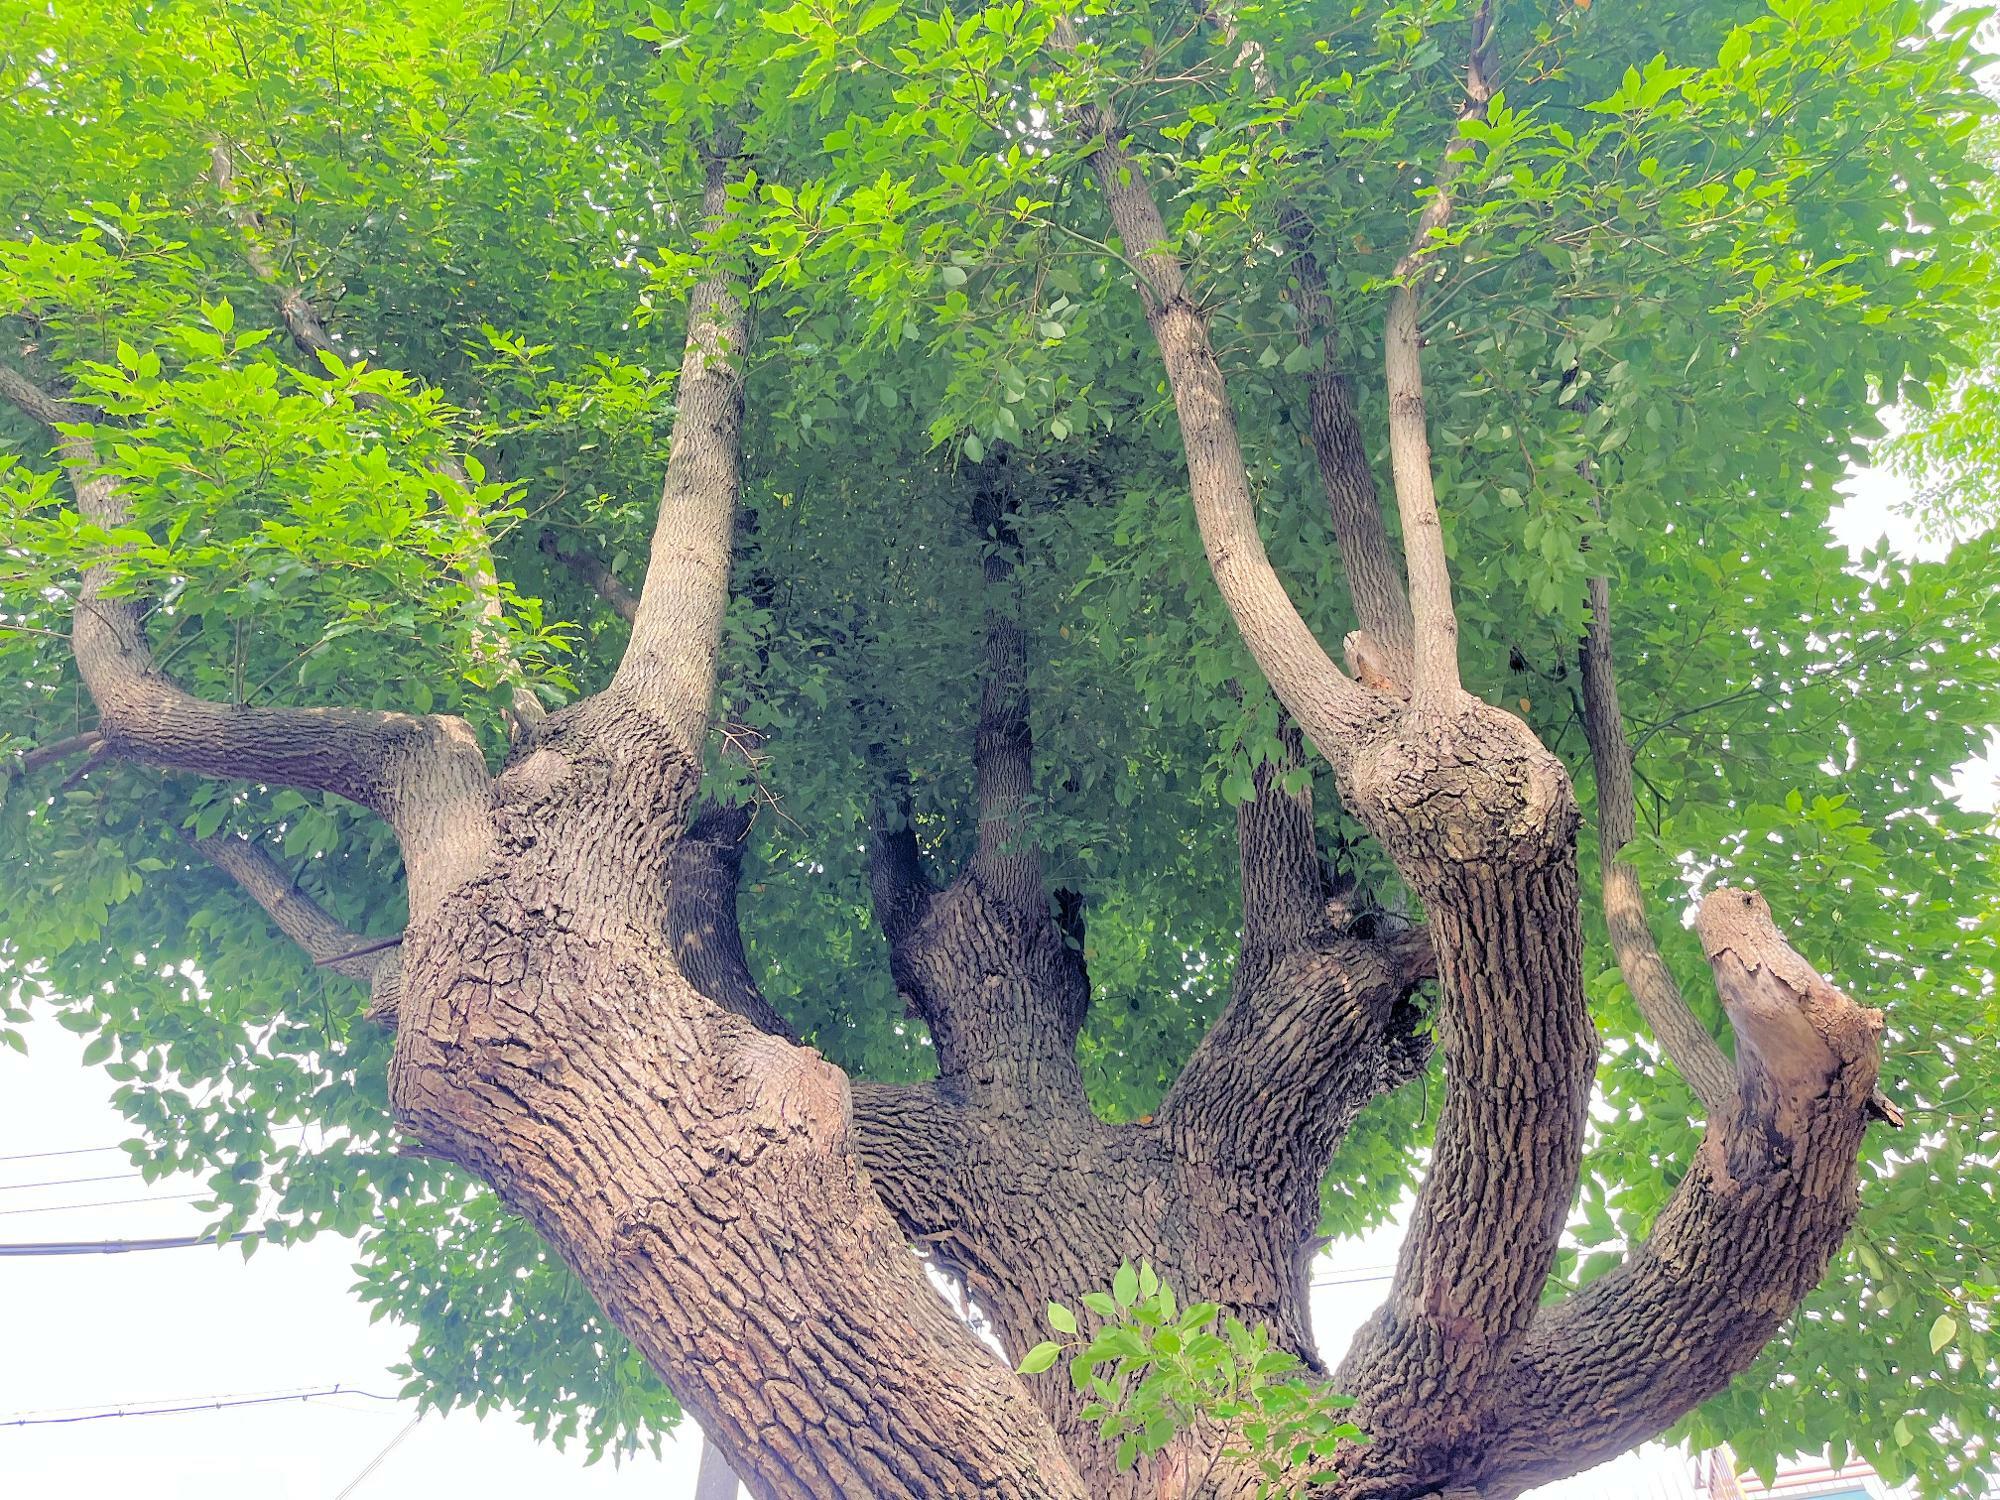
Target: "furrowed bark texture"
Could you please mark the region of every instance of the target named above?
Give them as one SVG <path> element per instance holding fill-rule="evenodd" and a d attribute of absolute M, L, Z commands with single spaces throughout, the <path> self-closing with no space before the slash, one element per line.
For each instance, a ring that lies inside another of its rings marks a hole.
<path fill-rule="evenodd" d="M 1326 1158 L 1365 1102 L 1420 1071 L 1428 1051 L 1407 996 L 1431 971 L 1423 933 L 1406 929 L 1367 936 L 1324 887 L 1314 850 L 1310 794 L 1285 795 L 1279 783 L 1297 757 L 1259 771 L 1257 796 L 1240 817 L 1245 941 L 1229 1004 L 1154 1121 L 1106 1125 L 1087 1106 L 1074 1048 L 1090 993 L 1080 956 L 1043 893 L 1039 856 L 1018 823 L 1032 790 L 1021 634 L 1005 545 L 987 551 L 985 677 L 973 740 L 981 836 L 969 865 L 941 890 L 929 880 L 913 831 L 879 824 L 870 835 L 875 899 L 901 993 L 932 1031 L 941 1077 L 927 1086 L 858 1085 L 853 1093 L 856 1145 L 873 1184 L 907 1234 L 961 1280 L 1013 1357 L 1048 1335 L 1045 1306 L 1109 1284 L 1121 1261 L 1146 1259 L 1186 1296 L 1272 1326 L 1286 1346 L 1313 1363 L 1306 1286 Z M 1028 1382 L 1094 1497 L 1230 1493 L 1241 1477 L 1222 1464 L 1198 1491 L 1194 1477 L 1210 1473 L 1214 1434 L 1201 1433 L 1130 1475 L 1117 1475 L 1061 1370 Z M 712 998 L 746 1015 L 767 1011 L 736 932 L 735 862 L 718 858 L 671 889 L 682 967 Z M 971 473 L 974 532 L 1000 542 L 996 510 L 1004 464 Z"/>
<path fill-rule="evenodd" d="M 71 637 L 107 749 L 178 768 L 341 791 L 388 814 L 406 853 L 412 914 L 401 955 L 391 1096 L 400 1122 L 428 1152 L 468 1165 L 542 1232 L 693 1412 L 759 1496 L 1084 1496 L 1050 1424 L 1018 1382 L 939 1299 L 857 1163 L 846 1078 L 812 1052 L 764 1032 L 699 993 L 674 960 L 668 874 L 697 784 L 714 674 L 737 481 L 744 310 L 719 272 L 694 297 L 677 432 L 648 576 L 627 657 L 607 691 L 562 712 L 493 779 L 462 723 L 374 714 L 235 709 L 190 698 L 153 668 L 137 603 L 119 593 L 111 559 L 87 573 Z M 333 936 L 256 850 L 225 843 L 205 849 L 311 951 Z M 81 431 L 65 426 L 59 446 L 83 515 L 108 529 L 128 524 L 125 502 Z M 7 371 L 0 392 L 55 426 L 87 418 Z M 722 211 L 727 165 L 710 171 L 711 216 Z"/>
<path fill-rule="evenodd" d="M 1460 123 L 1484 108 L 1492 12 L 1484 5 L 1473 18 L 1465 100 L 1390 304 L 1385 345 L 1392 460 L 1409 573 L 1413 649 L 1406 681 L 1395 653 L 1361 631 L 1347 643 L 1353 682 L 1319 648 L 1266 560 L 1220 369 L 1154 201 L 1107 108 L 1085 105 L 1078 122 L 1162 358 L 1185 446 L 1194 509 L 1218 589 L 1276 693 L 1334 767 L 1345 805 L 1369 828 L 1423 904 L 1442 994 L 1438 1023 L 1448 1084 L 1434 1155 L 1388 1299 L 1335 1374 L 1372 1443 L 1345 1451 L 1327 1494 L 1346 1500 L 1478 1492 L 1497 1497 L 1576 1470 L 1662 1427 L 1740 1368 L 1820 1273 L 1852 1214 L 1853 1161 L 1875 1066 L 1846 1013 L 1812 986 L 1830 990 L 1767 930 L 1710 949 L 1722 987 L 1748 997 L 1731 1005 L 1787 1046 L 1784 1088 L 1745 1075 L 1741 1096 L 1652 1240 L 1606 1282 L 1547 1314 L 1537 1308 L 1573 1191 L 1596 1048 L 1583 997 L 1575 852 L 1576 802 L 1564 768 L 1521 722 L 1462 693 L 1457 676 L 1456 627 L 1431 469 L 1422 393 L 1420 295 L 1426 257 L 1450 214 Z M 1751 1288 L 1756 1256 L 1736 1256 L 1723 1203 L 1771 1211 L 1759 1251 L 1773 1262 Z M 1697 1320 L 1717 1354 L 1666 1348 L 1681 1317 Z M 1072 21 L 1057 24 L 1055 46 L 1087 71 L 1093 55 Z M 1548 1394 L 1524 1419 L 1518 1391 L 1530 1379 Z M 1725 1331 L 1723 1308 L 1743 1299 L 1756 1310 Z M 1612 1374 L 1623 1354 L 1649 1361 L 1646 1375 Z"/>
<path fill-rule="evenodd" d="M 1412 989 L 1434 974 L 1447 1087 L 1433 1158 L 1389 1296 L 1334 1376 L 1374 1441 L 1342 1453 L 1333 1500 L 1403 1500 L 1470 1492 L 1501 1500 L 1657 1432 L 1744 1367 L 1821 1273 L 1855 1214 L 1854 1163 L 1875 1078 L 1879 1018 L 1854 1006 L 1789 948 L 1755 894 L 1715 892 L 1698 925 L 1741 1048 L 1732 1088 L 1651 1239 L 1616 1270 L 1556 1307 L 1538 1306 L 1574 1186 L 1595 1049 L 1581 984 L 1574 799 L 1563 765 L 1517 720 L 1462 693 L 1422 400 L 1419 281 L 1450 205 L 1449 157 L 1399 275 L 1384 353 L 1409 590 L 1363 578 L 1349 678 L 1317 642 L 1269 564 L 1208 325 L 1113 115 L 1093 105 L 1079 122 L 1175 397 L 1199 528 L 1219 590 L 1271 684 L 1425 909 L 1425 929 L 1359 922 L 1326 887 L 1315 853 L 1310 798 L 1281 784 L 1304 747 L 1262 770 L 1238 824 L 1244 905 L 1242 948 L 1227 1004 L 1154 1120 L 1108 1126 L 1089 1110 L 1074 1049 L 1090 998 L 1072 899 L 1049 900 L 1033 835 L 1026 643 L 1011 585 L 1013 458 L 977 473 L 972 520 L 987 542 L 984 682 L 973 743 L 980 832 L 967 868 L 938 888 L 908 822 L 871 833 L 875 894 L 897 984 L 937 1045 L 935 1084 L 859 1087 L 785 1031 L 751 975 L 735 911 L 748 809 L 695 803 L 710 715 L 738 489 L 747 316 L 731 271 L 718 268 L 693 293 L 671 460 L 630 645 L 607 690 L 548 718 L 494 777 L 457 720 L 323 710 L 247 710 L 196 700 L 160 675 L 112 554 L 86 574 L 72 637 L 106 750 L 168 767 L 341 792 L 390 818 L 409 862 L 411 915 L 388 999 L 399 1023 L 390 1090 L 399 1120 L 425 1148 L 478 1173 L 566 1259 L 759 1497 L 1226 1497 L 1248 1493 L 1248 1476 L 1212 1466 L 1217 1434 L 1199 1429 L 1130 1475 L 1116 1475 L 1060 1371 L 1019 1382 L 933 1292 L 911 1240 L 958 1274 L 1014 1357 L 1045 1335 L 1045 1304 L 1107 1285 L 1121 1260 L 1146 1258 L 1184 1294 L 1270 1326 L 1318 1374 L 1305 1303 L 1321 1172 L 1356 1111 L 1425 1062 Z M 364 958 L 253 844 L 202 847 L 304 947 L 359 978 Z M 50 424 L 84 516 L 113 530 L 130 518 L 73 408 L 0 366 L 0 394 Z M 1358 572 L 1388 553 L 1360 513 L 1353 411 L 1317 404 L 1316 444 L 1348 489 Z M 709 160 L 706 234 L 726 252 L 733 147 Z M 1489 11 L 1474 20 L 1467 112 L 1482 105 Z M 1088 51 L 1067 19 L 1055 39 L 1072 60 Z"/>
<path fill-rule="evenodd" d="M 493 858 L 411 930 L 392 1090 L 399 1117 L 432 1150 L 470 1166 L 549 1238 L 759 1496 L 1082 1496 L 1051 1427 L 1013 1378 L 939 1299 L 858 1165 L 847 1079 L 815 1053 L 760 1029 L 691 983 L 740 967 L 740 950 L 675 910 L 704 870 L 733 883 L 739 835 L 723 817 L 691 843 L 684 835 L 707 730 L 738 487 L 746 310 L 720 269 L 692 296 L 679 411 L 647 580 L 634 613 L 632 641 L 607 691 L 557 715 L 493 785 Z M 709 234 L 725 219 L 733 164 L 719 151 L 709 163 Z M 709 960 L 680 966 L 675 946 Z"/>
<path fill-rule="evenodd" d="M 554 716 L 540 748 L 501 777 L 496 792 L 497 854 L 490 869 L 413 927 L 405 951 L 405 998 L 393 1085 L 399 1116 L 426 1145 L 481 1174 L 563 1254 L 761 1496 L 1082 1495 L 1049 1428 L 1007 1372 L 936 1297 L 855 1163 L 846 1079 L 827 1062 L 707 1002 L 679 972 L 667 941 L 666 863 L 694 788 L 695 767 L 657 748 L 673 730 L 646 715 L 628 720 L 629 739 Z"/>

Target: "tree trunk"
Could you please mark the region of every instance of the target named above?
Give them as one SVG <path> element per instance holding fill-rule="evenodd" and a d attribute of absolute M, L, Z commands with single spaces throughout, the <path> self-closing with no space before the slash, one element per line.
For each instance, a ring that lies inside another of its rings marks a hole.
<path fill-rule="evenodd" d="M 557 716 L 538 747 L 496 781 L 493 858 L 482 874 L 414 918 L 405 943 L 403 1008 L 392 1088 L 400 1120 L 432 1151 L 468 1166 L 540 1229 L 763 1497 L 1081 1495 L 1047 1426 L 1006 1371 L 937 1298 L 855 1161 L 846 1077 L 814 1053 L 768 1035 L 705 999 L 682 977 L 666 940 L 665 853 L 676 844 L 696 772 L 684 759 L 652 751 L 672 737 L 610 700 Z"/>

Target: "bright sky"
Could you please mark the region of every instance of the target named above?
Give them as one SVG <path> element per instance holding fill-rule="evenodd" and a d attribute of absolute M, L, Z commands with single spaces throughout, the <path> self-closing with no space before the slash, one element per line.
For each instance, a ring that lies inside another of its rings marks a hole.
<path fill-rule="evenodd" d="M 342 1387 L 391 1395 L 406 1333 L 389 1321 L 372 1325 L 351 1291 L 351 1246 L 331 1237 L 289 1251 L 264 1250 L 246 1264 L 238 1250 L 179 1249 L 145 1253 L 0 1259 L 0 1496 L 145 1496 L 168 1500 L 245 1496 L 284 1500 L 436 1500 L 437 1495 L 478 1494 L 485 1500 L 582 1500 L 623 1495 L 673 1500 L 692 1495 L 699 1447 L 692 1430 L 660 1459 L 584 1468 L 580 1456 L 541 1445 L 509 1415 L 426 1417 L 411 1431 L 412 1407 L 358 1396 L 54 1425 L 8 1426 L 23 1416 L 58 1416 L 134 1404 Z M 188 1184 L 142 1184 L 116 1151 L 19 1159 L 23 1155 L 112 1145 L 132 1133 L 106 1101 L 112 1085 L 100 1072 L 81 1068 L 79 1040 L 45 1019 L 30 1027 L 28 1057 L 0 1049 L 0 1243 L 125 1239 L 198 1233 L 203 1218 L 174 1195 Z M 1398 1230 L 1337 1246 L 1321 1264 L 1313 1311 L 1322 1348 L 1336 1354 L 1381 1297 Z M 1688 1495 L 1684 1463 L 1659 1453 L 1628 1459 L 1544 1493 L 1573 1500 L 1617 1494 L 1659 1500 Z M 1921 541 L 1894 513 L 1895 481 L 1869 473 L 1852 481 L 1850 504 L 1834 517 L 1835 536 L 1857 550 L 1887 531 L 1898 548 L 1923 553 Z M 1967 765 L 1957 788 L 1968 804 L 1992 808 L 2000 789 L 2000 738 L 1984 761 Z"/>

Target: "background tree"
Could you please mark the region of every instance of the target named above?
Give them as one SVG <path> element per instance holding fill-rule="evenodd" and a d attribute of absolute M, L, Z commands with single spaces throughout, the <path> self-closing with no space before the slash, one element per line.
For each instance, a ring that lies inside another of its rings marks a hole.
<path fill-rule="evenodd" d="M 1012 1377 L 929 1289 L 911 1244 L 960 1277 L 1015 1357 L 1045 1334 L 1046 1310 L 1141 1256 L 1360 1398 L 1333 1495 L 1513 1494 L 1680 1422 L 1757 1460 L 1832 1443 L 1944 1493 L 1982 1485 L 1995 1418 L 1991 840 L 1939 785 L 1985 735 L 1996 672 L 1992 535 L 1926 565 L 1826 545 L 1832 487 L 1888 399 L 1948 383 L 1988 293 L 1970 17 L 1912 4 L 1123 7 L 515 6 L 468 0 L 333 22 L 285 5 L 52 6 L 0 37 L 6 429 L 7 963 L 22 995 L 91 1037 L 151 1171 L 206 1171 L 222 1231 L 359 1234 L 365 1295 L 412 1323 L 411 1387 L 439 1404 L 496 1400 L 595 1452 L 656 1437 L 687 1404 L 760 1494 L 1233 1494 L 1249 1483 L 1199 1425 L 1121 1478 L 1062 1371 Z M 1334 1369 L 1310 1345 L 1303 1286 L 1319 1237 L 1377 1223 L 1421 1186 L 1390 1300 Z"/>

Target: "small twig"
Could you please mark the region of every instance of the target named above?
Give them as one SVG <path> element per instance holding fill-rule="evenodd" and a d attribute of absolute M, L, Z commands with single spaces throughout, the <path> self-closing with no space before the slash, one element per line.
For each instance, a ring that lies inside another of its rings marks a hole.
<path fill-rule="evenodd" d="M 76 787 L 84 778 L 107 755 L 106 747 L 100 737 L 97 743 L 90 747 L 83 762 L 65 778 L 58 788 L 58 794 L 66 793 Z"/>
<path fill-rule="evenodd" d="M 330 967 L 346 961 L 371 955 L 400 945 L 404 939 L 401 934 L 353 949 L 314 960 L 314 967 Z"/>
<path fill-rule="evenodd" d="M 19 774 L 28 774 L 76 754 L 96 751 L 101 744 L 102 736 L 97 730 L 77 734 L 21 752 L 14 757 L 15 767 Z"/>

